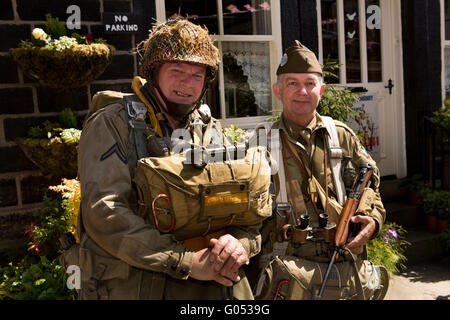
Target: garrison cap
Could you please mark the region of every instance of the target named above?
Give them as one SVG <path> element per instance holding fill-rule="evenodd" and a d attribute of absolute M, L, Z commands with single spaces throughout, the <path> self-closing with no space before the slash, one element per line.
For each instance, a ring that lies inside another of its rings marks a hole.
<path fill-rule="evenodd" d="M 295 40 L 293 45 L 287 49 L 286 53 L 283 56 L 280 64 L 277 70 L 276 74 L 278 75 L 286 73 L 317 73 L 323 75 L 321 66 L 314 53 L 305 46 L 301 44 L 298 40 Z"/>

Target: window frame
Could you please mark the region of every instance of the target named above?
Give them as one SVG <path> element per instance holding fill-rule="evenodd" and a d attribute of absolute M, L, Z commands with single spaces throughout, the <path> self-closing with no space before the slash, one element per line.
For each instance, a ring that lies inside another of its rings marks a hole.
<path fill-rule="evenodd" d="M 442 99 L 440 100 L 444 101 L 445 100 L 447 95 L 446 88 L 446 69 L 447 71 L 446 65 L 447 61 L 445 59 L 445 53 L 446 49 L 450 49 L 450 40 L 446 40 L 446 33 L 445 10 L 445 0 L 440 0 L 440 9 L 441 14 L 440 18 L 441 22 L 441 59 L 442 63 L 441 70 L 441 75 Z"/>
<path fill-rule="evenodd" d="M 217 0 L 217 13 L 219 17 L 219 35 L 211 35 L 216 42 L 220 51 L 221 61 L 223 53 L 222 46 L 222 42 L 265 42 L 269 44 L 270 76 L 270 87 L 276 82 L 276 71 L 282 56 L 281 18 L 280 0 L 270 0 L 271 6 L 271 19 L 272 35 L 224 35 L 222 0 Z M 244 129 L 252 128 L 257 124 L 264 121 L 272 115 L 232 118 L 226 118 L 225 89 L 223 63 L 219 63 L 218 78 L 218 82 L 220 106 L 220 120 L 222 127 L 227 127 L 234 125 Z M 157 21 L 166 22 L 165 0 L 155 0 L 156 10 L 156 17 Z M 272 110 L 277 109 L 282 109 L 281 105 L 272 92 L 271 97 L 272 97 L 271 106 Z"/>

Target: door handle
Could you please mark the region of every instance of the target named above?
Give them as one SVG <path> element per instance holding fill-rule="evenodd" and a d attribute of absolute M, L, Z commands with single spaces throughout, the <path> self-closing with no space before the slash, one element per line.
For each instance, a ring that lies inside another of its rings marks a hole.
<path fill-rule="evenodd" d="M 392 95 L 392 88 L 394 87 L 393 82 L 393 80 L 391 79 L 388 80 L 388 85 L 384 87 L 386 88 L 390 89 L 389 90 L 390 95 Z"/>

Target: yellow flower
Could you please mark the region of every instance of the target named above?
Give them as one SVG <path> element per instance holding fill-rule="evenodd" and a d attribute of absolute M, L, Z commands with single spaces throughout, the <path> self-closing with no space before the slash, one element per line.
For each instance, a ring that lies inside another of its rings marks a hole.
<path fill-rule="evenodd" d="M 33 37 L 36 39 L 41 40 L 45 40 L 47 37 L 48 36 L 43 29 L 39 28 L 34 28 L 32 32 Z"/>

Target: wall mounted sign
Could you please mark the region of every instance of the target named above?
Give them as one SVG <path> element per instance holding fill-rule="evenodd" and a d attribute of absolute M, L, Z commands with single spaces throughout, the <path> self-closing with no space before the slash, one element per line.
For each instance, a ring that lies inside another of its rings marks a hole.
<path fill-rule="evenodd" d="M 105 33 L 110 34 L 133 34 L 139 32 L 139 22 L 138 24 L 139 19 L 137 15 L 130 13 L 103 13 L 103 19 L 104 29 Z"/>
<path fill-rule="evenodd" d="M 370 92 L 360 98 L 360 101 L 356 102 L 351 109 L 360 111 L 360 114 L 351 121 L 349 125 L 358 136 L 360 136 L 366 150 L 375 161 L 380 161 L 380 143 L 379 130 L 378 107 L 376 93 L 370 93 Z"/>

